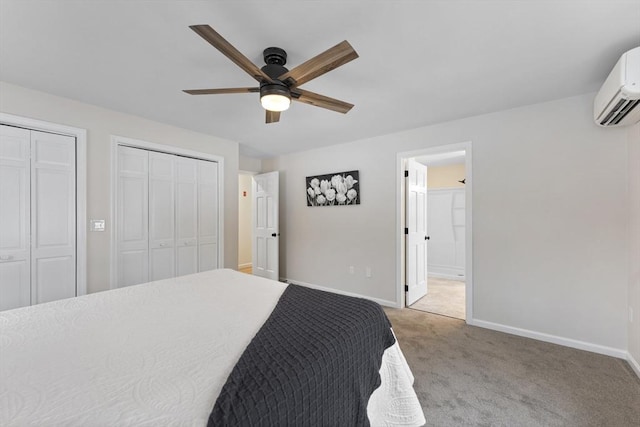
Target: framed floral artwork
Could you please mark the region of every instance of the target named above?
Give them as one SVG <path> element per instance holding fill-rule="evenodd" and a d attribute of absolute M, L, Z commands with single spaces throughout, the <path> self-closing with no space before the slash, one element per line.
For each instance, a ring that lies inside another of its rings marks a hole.
<path fill-rule="evenodd" d="M 335 173 L 306 177 L 306 190 L 307 206 L 334 206 L 355 205 L 360 204 L 361 196 L 360 197 L 359 170 Z"/>

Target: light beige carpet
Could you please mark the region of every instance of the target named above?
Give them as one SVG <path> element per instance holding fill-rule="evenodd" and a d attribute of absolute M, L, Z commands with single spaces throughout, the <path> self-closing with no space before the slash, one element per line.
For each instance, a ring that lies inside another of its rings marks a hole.
<path fill-rule="evenodd" d="M 431 313 L 452 317 L 465 320 L 465 283 L 460 281 L 436 278 L 429 277 L 427 285 L 428 293 L 422 298 L 409 307 L 410 308 Z"/>

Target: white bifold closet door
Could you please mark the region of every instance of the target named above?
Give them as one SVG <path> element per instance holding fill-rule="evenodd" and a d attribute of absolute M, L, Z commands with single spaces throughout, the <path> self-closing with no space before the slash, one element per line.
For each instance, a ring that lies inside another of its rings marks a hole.
<path fill-rule="evenodd" d="M 66 136 L 1 125 L 0 130 L 0 310 L 4 310 L 76 296 L 76 178 L 75 137 Z"/>
<path fill-rule="evenodd" d="M 198 161 L 198 252 L 199 256 L 198 265 L 198 271 L 205 271 L 218 268 L 218 196 L 218 164 L 214 162 L 204 161 Z"/>
<path fill-rule="evenodd" d="M 127 286 L 149 281 L 149 229 L 148 225 L 149 195 L 149 151 L 120 146 L 118 150 L 118 174 L 117 193 L 118 197 L 116 219 L 118 282 L 118 287 Z"/>
<path fill-rule="evenodd" d="M 118 146 L 118 208 L 117 217 L 118 287 L 189 274 L 218 267 L 218 206 L 217 163 L 213 162 L 135 148 Z"/>
<path fill-rule="evenodd" d="M 178 157 L 176 158 L 178 170 L 177 192 L 178 194 L 176 207 L 177 219 L 177 244 L 178 276 L 194 273 L 198 271 L 198 195 L 197 189 L 198 183 L 198 160 L 189 158 Z"/>
<path fill-rule="evenodd" d="M 163 153 L 149 152 L 149 264 L 150 280 L 159 280 L 176 276 L 176 262 L 175 207 L 176 166 L 174 156 Z"/>

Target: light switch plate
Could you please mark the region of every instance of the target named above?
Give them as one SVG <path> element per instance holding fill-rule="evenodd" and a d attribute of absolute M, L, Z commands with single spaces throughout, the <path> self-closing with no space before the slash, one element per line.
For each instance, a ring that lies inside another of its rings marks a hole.
<path fill-rule="evenodd" d="M 105 220 L 92 220 L 94 219 L 90 220 L 90 231 L 103 232 L 105 231 Z"/>

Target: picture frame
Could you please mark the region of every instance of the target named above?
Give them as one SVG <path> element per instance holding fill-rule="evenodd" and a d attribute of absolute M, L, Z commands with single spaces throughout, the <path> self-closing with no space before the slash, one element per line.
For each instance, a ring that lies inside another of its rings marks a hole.
<path fill-rule="evenodd" d="M 361 201 L 359 170 L 353 170 L 351 171 L 340 172 L 311 176 L 307 176 L 305 183 L 307 206 L 311 207 L 324 206 L 338 206 L 359 205 Z"/>

